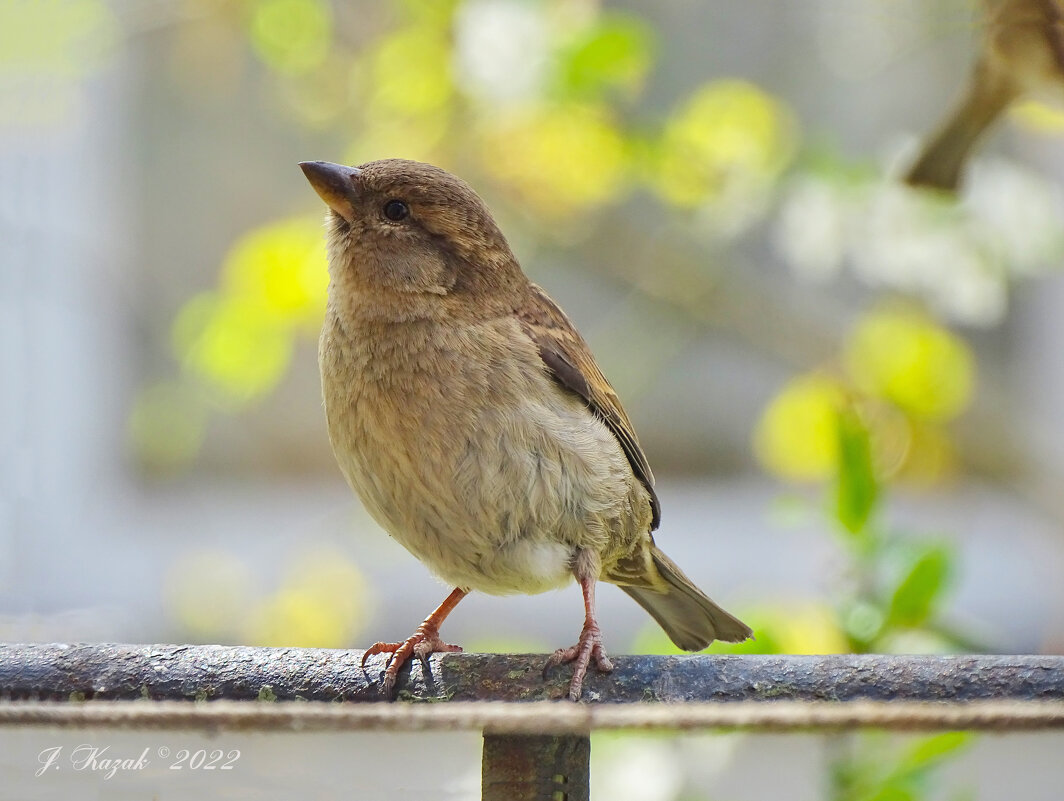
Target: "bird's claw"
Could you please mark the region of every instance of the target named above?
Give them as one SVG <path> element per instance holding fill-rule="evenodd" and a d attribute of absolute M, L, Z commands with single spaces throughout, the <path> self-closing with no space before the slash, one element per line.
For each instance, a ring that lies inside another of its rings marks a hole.
<path fill-rule="evenodd" d="M 461 647 L 443 642 L 436 627 L 421 624 L 412 636 L 401 642 L 377 642 L 364 651 L 361 661 L 361 666 L 364 672 L 367 658 L 374 655 L 384 653 L 389 654 L 381 681 L 380 692 L 384 695 L 391 695 L 397 680 L 400 669 L 414 655 L 425 663 L 432 653 L 439 652 L 457 653 L 462 651 Z"/>
<path fill-rule="evenodd" d="M 613 665 L 605 651 L 600 630 L 595 626 L 585 626 L 581 633 L 578 643 L 572 647 L 558 649 L 548 659 L 544 668 L 544 677 L 553 668 L 563 663 L 574 662 L 574 667 L 568 696 L 571 701 L 579 701 L 582 693 L 582 685 L 592 658 L 598 671 L 607 673 L 613 671 Z"/>

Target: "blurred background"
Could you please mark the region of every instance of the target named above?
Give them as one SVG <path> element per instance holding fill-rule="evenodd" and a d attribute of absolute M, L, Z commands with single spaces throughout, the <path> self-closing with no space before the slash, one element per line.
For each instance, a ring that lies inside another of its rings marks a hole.
<path fill-rule="evenodd" d="M 1034 92 L 1013 102 L 971 162 L 958 193 L 909 188 L 899 179 L 961 95 L 1001 0 L 794 0 L 611 2 L 588 0 L 358 0 L 0 0 L 0 560 L 0 640 L 202 642 L 345 647 L 404 637 L 449 591 L 371 522 L 336 469 L 325 432 L 315 354 L 326 289 L 321 203 L 295 164 L 313 158 L 353 164 L 391 156 L 430 161 L 463 176 L 489 203 L 527 272 L 571 314 L 627 407 L 657 475 L 664 519 L 657 540 L 711 596 L 755 626 L 757 642 L 713 651 L 1061 653 L 1064 640 L 1064 358 L 1064 118 L 1063 91 Z M 985 740 L 947 734 L 938 739 L 856 738 L 842 744 L 797 737 L 601 738 L 594 757 L 604 798 L 1057 798 L 1059 737 Z M 578 591 L 528 598 L 469 597 L 448 621 L 443 636 L 472 650 L 550 651 L 575 639 L 582 617 Z M 620 592 L 604 586 L 598 602 L 611 652 L 672 652 L 665 636 Z M 445 797 L 476 797 L 477 738 L 452 758 Z M 758 754 L 788 768 L 750 776 Z"/>

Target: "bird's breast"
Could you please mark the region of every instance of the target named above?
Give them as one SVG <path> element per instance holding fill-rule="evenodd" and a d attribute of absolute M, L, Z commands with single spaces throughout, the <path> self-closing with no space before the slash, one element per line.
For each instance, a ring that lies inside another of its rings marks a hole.
<path fill-rule="evenodd" d="M 355 342 L 337 332 L 323 331 L 321 354 L 322 379 L 330 438 L 344 474 L 380 525 L 443 578 L 456 585 L 498 593 L 543 591 L 569 581 L 572 558 L 578 549 L 606 550 L 618 534 L 631 539 L 636 529 L 647 530 L 639 505 L 650 506 L 616 439 L 580 398 L 559 388 L 545 372 L 532 342 L 522 335 L 515 321 L 507 319 L 457 328 L 419 323 L 366 330 L 364 339 Z"/>

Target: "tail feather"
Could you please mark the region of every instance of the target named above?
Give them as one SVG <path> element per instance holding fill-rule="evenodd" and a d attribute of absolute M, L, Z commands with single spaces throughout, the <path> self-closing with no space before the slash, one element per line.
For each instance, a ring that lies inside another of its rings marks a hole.
<path fill-rule="evenodd" d="M 706 647 L 713 641 L 740 642 L 752 637 L 752 629 L 716 604 L 694 585 L 678 566 L 654 545 L 651 554 L 653 564 L 664 581 L 664 591 L 642 586 L 621 585 L 622 589 L 650 614 L 679 648 L 689 651 L 697 651 Z"/>

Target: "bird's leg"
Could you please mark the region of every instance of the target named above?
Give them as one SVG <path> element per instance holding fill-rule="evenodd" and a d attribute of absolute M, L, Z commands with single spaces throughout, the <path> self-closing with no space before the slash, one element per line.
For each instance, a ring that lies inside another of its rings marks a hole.
<path fill-rule="evenodd" d="M 603 647 L 601 632 L 595 616 L 595 587 L 597 578 L 584 574 L 578 576 L 583 595 L 585 610 L 585 621 L 577 644 L 572 647 L 559 649 L 549 658 L 543 672 L 545 673 L 555 666 L 568 662 L 574 662 L 573 676 L 570 684 L 569 699 L 577 702 L 581 697 L 583 681 L 591 659 L 594 658 L 596 667 L 600 672 L 610 672 L 614 668 Z"/>
<path fill-rule="evenodd" d="M 413 655 L 424 661 L 430 654 L 436 652 L 462 652 L 461 647 L 445 643 L 440 639 L 439 626 L 460 601 L 469 591 L 457 587 L 418 627 L 413 635 L 404 641 L 391 643 L 377 642 L 364 652 L 361 663 L 364 670 L 366 659 L 370 656 L 382 653 L 390 653 L 381 684 L 381 693 L 389 696 L 397 680 L 399 670 Z"/>

